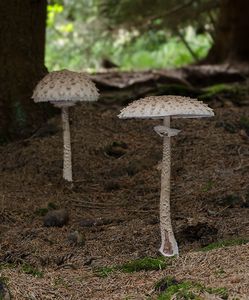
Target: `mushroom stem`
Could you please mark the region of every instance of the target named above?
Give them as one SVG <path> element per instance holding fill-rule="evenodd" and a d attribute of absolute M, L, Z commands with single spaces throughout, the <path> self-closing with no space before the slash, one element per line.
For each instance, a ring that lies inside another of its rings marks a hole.
<path fill-rule="evenodd" d="M 69 117 L 69 108 L 67 107 L 62 107 L 62 119 L 63 133 L 64 149 L 64 153 L 63 172 L 63 178 L 68 181 L 72 182 L 72 171 L 71 152 L 70 132 Z"/>
<path fill-rule="evenodd" d="M 160 208 L 160 218 L 161 240 L 161 246 L 159 250 L 164 256 L 173 256 L 179 254 L 177 243 L 175 239 L 171 222 L 170 207 L 170 183 L 171 161 L 171 152 L 170 137 L 164 134 L 163 141 L 163 157 L 162 161 L 161 182 Z M 170 129 L 170 117 L 165 117 L 163 125 Z"/>

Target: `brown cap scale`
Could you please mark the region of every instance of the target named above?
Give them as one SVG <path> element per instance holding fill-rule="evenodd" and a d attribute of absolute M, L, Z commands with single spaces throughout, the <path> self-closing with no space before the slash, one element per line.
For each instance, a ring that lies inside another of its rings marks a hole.
<path fill-rule="evenodd" d="M 164 256 L 173 256 L 179 254 L 178 246 L 174 236 L 171 220 L 170 211 L 170 182 L 171 160 L 170 137 L 178 134 L 180 130 L 170 128 L 170 117 L 175 118 L 195 118 L 210 117 L 214 116 L 213 110 L 204 103 L 200 101 L 186 97 L 168 95 L 170 96 L 151 96 L 133 102 L 123 109 L 121 111 L 118 117 L 122 119 L 136 118 L 147 119 L 163 119 L 163 125 L 154 126 L 154 129 L 159 135 L 163 137 L 163 154 L 162 165 L 161 184 L 160 207 L 160 218 L 161 240 L 161 246 L 159 250 Z"/>
<path fill-rule="evenodd" d="M 53 105 L 62 109 L 63 138 L 64 140 L 64 156 L 63 177 L 68 181 L 72 181 L 71 149 L 70 137 L 69 116 L 68 107 L 72 106 L 76 104 L 76 102 L 88 101 L 89 102 L 93 101 L 97 101 L 99 96 L 98 91 L 94 84 L 88 76 L 87 74 L 83 73 L 74 72 L 67 70 L 62 70 L 60 71 L 55 71 L 48 74 L 38 83 L 34 90 L 32 97 L 36 103 L 41 102 L 49 102 L 53 104 Z"/>

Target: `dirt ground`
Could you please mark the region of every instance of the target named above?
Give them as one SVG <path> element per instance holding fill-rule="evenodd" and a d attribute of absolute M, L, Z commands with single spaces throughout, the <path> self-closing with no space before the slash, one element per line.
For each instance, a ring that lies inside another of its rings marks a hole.
<path fill-rule="evenodd" d="M 71 133 L 73 153 L 73 186 L 62 180 L 62 134 L 59 114 L 31 138 L 0 146 L 0 191 L 1 203 L 0 220 L 1 240 L 0 257 L 1 263 L 0 276 L 5 278 L 14 299 L 156 299 L 157 295 L 154 290 L 155 283 L 166 275 L 173 275 L 177 280 L 186 279 L 201 283 L 211 287 L 227 287 L 230 299 L 249 299 L 249 244 L 227 247 L 204 252 L 197 251 L 202 247 L 214 242 L 226 239 L 249 238 L 249 184 L 249 133 L 241 124 L 241 117 L 249 117 L 249 106 L 238 107 L 226 101 L 223 105 L 212 104 L 216 114 L 215 118 L 196 120 L 172 120 L 172 127 L 183 130 L 178 136 L 172 139 L 172 214 L 173 224 L 180 249 L 180 257 L 164 270 L 129 273 L 115 272 L 102 279 L 95 271 L 97 267 L 112 266 L 143 257 L 157 257 L 160 244 L 159 219 L 160 160 L 162 153 L 162 140 L 152 129 L 159 121 L 145 120 L 118 120 L 117 115 L 122 106 L 116 104 L 82 104 L 71 109 Z M 52 204 L 59 208 L 65 208 L 69 213 L 69 224 L 62 227 L 44 227 L 41 210 Z M 84 237 L 85 245 L 73 245 L 68 238 L 69 234 L 77 230 Z M 23 266 L 30 266 L 42 273 L 42 277 L 26 273 Z"/>

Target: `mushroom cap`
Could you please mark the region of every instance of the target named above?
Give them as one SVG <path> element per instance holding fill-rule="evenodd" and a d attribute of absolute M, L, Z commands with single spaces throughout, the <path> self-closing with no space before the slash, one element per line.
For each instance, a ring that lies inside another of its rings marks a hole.
<path fill-rule="evenodd" d="M 75 102 L 80 101 L 97 101 L 99 94 L 97 89 L 95 85 L 91 80 L 88 75 L 84 73 L 80 73 L 67 70 L 62 70 L 60 71 L 54 71 L 46 75 L 37 85 L 34 90 L 32 97 L 34 100 L 34 102 L 53 102 L 54 105 L 56 103 L 54 102 L 71 101 Z"/>
<path fill-rule="evenodd" d="M 161 119 L 165 117 L 170 116 L 174 118 L 194 118 L 209 117 L 214 116 L 213 110 L 206 104 L 201 101 L 187 97 L 170 95 L 165 96 L 151 96 L 140 99 L 133 102 L 123 109 L 121 111 L 118 117 L 122 119 L 133 118 L 142 118 Z"/>

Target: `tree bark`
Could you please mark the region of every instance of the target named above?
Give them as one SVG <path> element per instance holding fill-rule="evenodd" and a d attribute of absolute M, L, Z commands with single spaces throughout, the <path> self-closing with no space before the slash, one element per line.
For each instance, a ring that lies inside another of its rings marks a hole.
<path fill-rule="evenodd" d="M 221 0 L 221 4 L 220 13 L 216 30 L 215 42 L 208 55 L 204 62 L 214 63 L 235 62 L 249 62 L 249 40 L 248 36 L 249 28 L 249 1 L 241 0 Z"/>
<path fill-rule="evenodd" d="M 25 136 L 31 132 L 44 121 L 47 115 L 43 107 L 33 103 L 31 98 L 33 89 L 36 84 L 46 73 L 46 69 L 44 66 L 45 40 L 46 16 L 46 0 L 1 0 L 0 3 L 0 95 L 0 141 L 6 139 Z"/>

